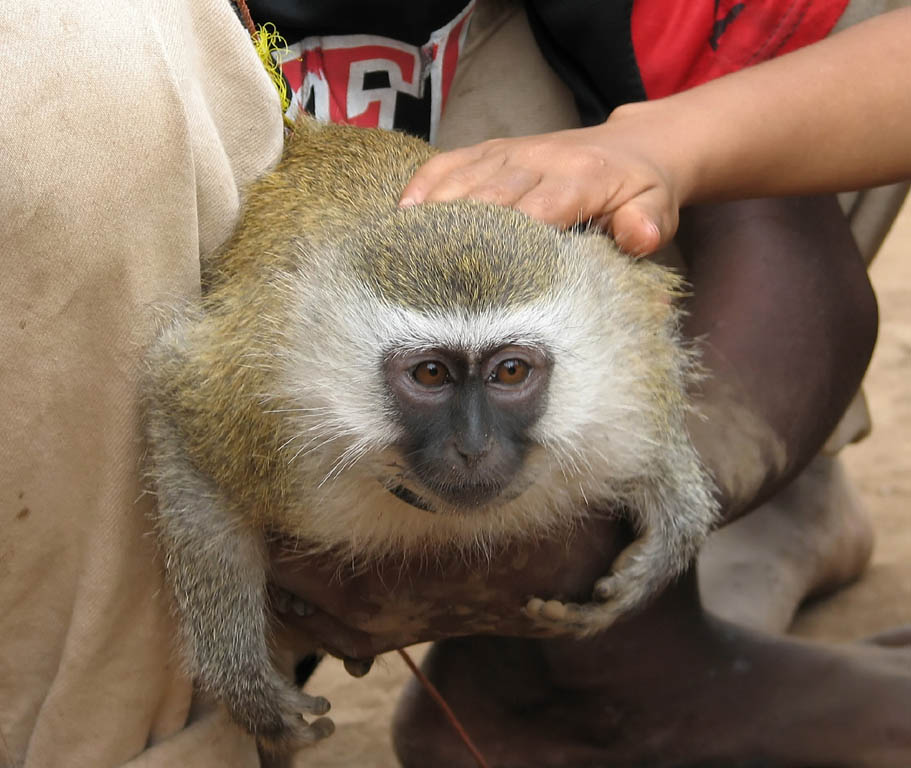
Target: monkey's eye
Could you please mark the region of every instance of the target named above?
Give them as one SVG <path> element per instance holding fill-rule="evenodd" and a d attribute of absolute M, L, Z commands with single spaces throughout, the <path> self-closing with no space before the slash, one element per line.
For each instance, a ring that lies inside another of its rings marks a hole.
<path fill-rule="evenodd" d="M 413 369 L 412 374 L 415 380 L 423 386 L 432 388 L 441 386 L 449 381 L 449 371 L 443 364 L 436 361 L 431 360 L 420 363 Z"/>
<path fill-rule="evenodd" d="M 498 383 L 506 385 L 516 385 L 522 383 L 528 376 L 530 372 L 530 368 L 528 364 L 522 360 L 518 359 L 509 359 L 500 363 L 494 371 L 491 378 Z"/>

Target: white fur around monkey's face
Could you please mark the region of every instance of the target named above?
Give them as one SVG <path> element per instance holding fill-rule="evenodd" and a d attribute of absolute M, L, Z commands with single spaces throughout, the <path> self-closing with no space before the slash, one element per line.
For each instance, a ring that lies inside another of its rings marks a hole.
<path fill-rule="evenodd" d="M 428 252 L 427 262 L 450 270 L 432 283 L 451 286 L 451 293 L 429 296 L 421 292 L 420 265 L 395 263 L 402 233 L 377 231 L 371 253 L 309 255 L 284 285 L 293 312 L 283 320 L 282 353 L 274 362 L 288 437 L 283 449 L 302 498 L 306 498 L 306 533 L 324 544 L 374 556 L 447 545 L 485 549 L 499 540 L 551 530 L 589 509 L 633 501 L 627 490 L 654 471 L 669 441 L 678 439 L 685 408 L 681 396 L 689 359 L 681 350 L 668 294 L 677 286 L 665 274 L 620 255 L 603 236 L 561 234 L 541 225 L 532 244 L 553 254 L 546 260 L 535 254 L 536 273 L 503 275 L 511 296 L 527 294 L 526 302 L 498 302 L 495 291 L 468 282 L 496 279 L 499 265 L 524 261 L 505 244 L 454 240 L 452 253 Z M 440 362 L 449 378 L 426 397 L 401 383 L 421 360 Z M 307 291 L 307 262 L 328 257 L 343 265 L 331 293 Z M 499 387 L 495 365 L 516 359 L 530 368 L 520 387 Z M 468 410 L 484 443 L 469 459 L 461 449 Z M 519 214 L 477 206 L 473 216 Z M 446 206 L 436 206 L 433 221 L 444 227 Z M 467 206 L 460 206 L 452 218 L 464 217 Z M 412 241 L 402 251 L 422 252 Z"/>

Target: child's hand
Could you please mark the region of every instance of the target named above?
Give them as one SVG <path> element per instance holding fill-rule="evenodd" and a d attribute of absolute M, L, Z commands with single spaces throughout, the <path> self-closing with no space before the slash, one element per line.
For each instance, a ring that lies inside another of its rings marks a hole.
<path fill-rule="evenodd" d="M 637 134 L 641 123 L 620 118 L 599 126 L 527 137 L 493 140 L 438 155 L 420 168 L 402 194 L 401 205 L 466 198 L 512 206 L 539 220 L 564 228 L 589 220 L 608 231 L 625 251 L 643 256 L 669 241 L 677 229 L 679 200 L 676 188 L 664 170 L 640 150 Z"/>

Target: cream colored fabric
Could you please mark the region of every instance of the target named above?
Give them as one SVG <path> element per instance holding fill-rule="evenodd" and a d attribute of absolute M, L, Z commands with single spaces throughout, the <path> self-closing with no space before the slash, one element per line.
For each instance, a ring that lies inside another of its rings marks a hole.
<path fill-rule="evenodd" d="M 185 729 L 191 698 L 190 685 L 174 661 L 173 632 L 147 522 L 152 499 L 140 497 L 140 414 L 137 393 L 141 348 L 152 332 L 152 303 L 183 298 L 199 290 L 199 256 L 220 243 L 231 230 L 239 205 L 238 190 L 279 156 L 282 134 L 277 98 L 229 5 L 223 0 L 20 0 L 0 7 L 0 426 L 0 766 L 51 767 L 259 765 L 250 739 L 210 714 Z"/>

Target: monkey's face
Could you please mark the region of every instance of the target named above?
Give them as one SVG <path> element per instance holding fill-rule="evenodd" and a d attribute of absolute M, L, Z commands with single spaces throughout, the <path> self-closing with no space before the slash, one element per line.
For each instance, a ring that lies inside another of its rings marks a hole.
<path fill-rule="evenodd" d="M 459 546 L 484 549 L 491 542 L 558 528 L 589 509 L 634 493 L 642 476 L 663 472 L 661 458 L 683 433 L 683 375 L 688 359 L 677 343 L 676 317 L 667 299 L 677 283 L 662 271 L 632 262 L 599 236 L 560 233 L 507 208 L 464 203 L 423 205 L 394 211 L 324 247 L 301 245 L 298 271 L 275 284 L 289 294 L 279 303 L 289 313 L 269 326 L 280 330 L 274 354 L 283 420 L 280 461 L 294 476 L 288 496 L 306 500 L 305 533 L 363 554 L 397 552 L 414 547 Z"/>
<path fill-rule="evenodd" d="M 420 507 L 437 508 L 436 499 L 464 513 L 519 495 L 522 489 L 520 473 L 532 441 L 529 433 L 545 409 L 550 361 L 541 349 L 531 346 L 508 345 L 482 352 L 454 349 L 434 349 L 393 356 L 384 363 L 384 373 L 402 435 L 398 445 L 402 463 L 399 483 L 390 489 L 401 499 Z M 426 498 L 428 490 L 435 499 Z"/>

